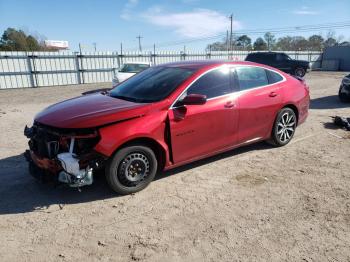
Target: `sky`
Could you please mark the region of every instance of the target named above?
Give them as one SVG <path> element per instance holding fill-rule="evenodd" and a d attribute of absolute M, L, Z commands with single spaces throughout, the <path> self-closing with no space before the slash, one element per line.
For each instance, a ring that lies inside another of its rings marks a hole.
<path fill-rule="evenodd" d="M 186 44 L 186 50 L 203 50 L 207 44 L 221 40 L 230 26 L 229 14 L 233 13 L 233 32 L 238 35 L 247 31 L 286 27 L 298 27 L 306 25 L 315 25 L 348 21 L 350 25 L 350 0 L 339 0 L 335 1 L 323 0 L 302 0 L 296 1 L 280 0 L 244 0 L 120 0 L 61 0 L 57 1 L 39 0 L 0 0 L 0 33 L 9 27 L 21 29 L 29 33 L 51 40 L 65 40 L 69 42 L 70 50 L 77 51 L 80 42 L 85 51 L 92 51 L 95 42 L 98 51 L 119 51 L 121 42 L 124 50 L 138 50 L 137 36 L 141 35 L 141 44 L 144 50 L 152 50 L 155 43 L 157 50 L 182 50 Z M 316 29 L 311 32 L 292 32 L 287 34 L 308 36 L 321 33 L 325 36 L 330 29 Z M 333 29 L 337 35 L 343 35 L 345 40 L 350 41 L 350 27 Z M 253 39 L 262 36 L 262 32 L 250 35 Z M 286 34 L 282 32 L 275 34 L 277 38 Z"/>

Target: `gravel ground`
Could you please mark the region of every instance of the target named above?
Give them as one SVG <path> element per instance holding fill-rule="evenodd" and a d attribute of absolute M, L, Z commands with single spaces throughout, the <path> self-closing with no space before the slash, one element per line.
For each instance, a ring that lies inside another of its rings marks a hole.
<path fill-rule="evenodd" d="M 245 147 L 164 173 L 145 190 L 134 195 L 118 197 L 107 186 L 102 176 L 92 186 L 82 188 L 82 192 L 69 188 L 55 188 L 39 184 L 29 176 L 26 163 L 22 154 L 26 147 L 26 140 L 22 133 L 25 124 L 31 125 L 35 113 L 52 103 L 78 95 L 82 92 L 109 85 L 88 85 L 15 90 L 0 90 L 0 233 L 1 237 L 0 252 L 1 261 L 127 261 L 131 260 L 142 261 L 350 261 L 350 133 L 332 126 L 330 116 L 337 115 L 350 116 L 350 105 L 340 103 L 337 98 L 339 84 L 345 73 L 311 72 L 306 78 L 311 90 L 312 101 L 308 121 L 299 127 L 292 142 L 287 147 L 273 148 L 263 143 Z"/>

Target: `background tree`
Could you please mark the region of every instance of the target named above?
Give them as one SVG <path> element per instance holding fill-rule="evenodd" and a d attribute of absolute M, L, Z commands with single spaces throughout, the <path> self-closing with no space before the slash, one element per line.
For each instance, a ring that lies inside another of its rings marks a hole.
<path fill-rule="evenodd" d="M 253 45 L 254 50 L 266 50 L 267 48 L 267 43 L 260 37 L 256 39 Z"/>
<path fill-rule="evenodd" d="M 287 36 L 279 38 L 275 46 L 277 50 L 285 51 L 289 51 L 293 49 L 293 38 L 289 36 Z"/>
<path fill-rule="evenodd" d="M 268 51 L 269 50 L 270 50 L 274 48 L 276 41 L 275 37 L 272 33 L 268 32 L 266 34 L 265 32 L 264 38 L 267 44 Z"/>
<path fill-rule="evenodd" d="M 338 44 L 341 46 L 350 46 L 350 41 L 344 41 Z"/>
<path fill-rule="evenodd" d="M 23 30 L 17 30 L 13 28 L 9 28 L 4 31 L 4 32 L 0 40 L 0 51 L 39 51 L 48 50 L 43 44 L 39 43 L 38 39 L 31 35 L 27 35 Z"/>
<path fill-rule="evenodd" d="M 207 46 L 206 50 L 209 51 L 209 50 L 214 51 L 225 51 L 227 48 L 227 46 L 225 42 L 221 42 L 217 41 L 218 42 L 215 42 Z"/>
<path fill-rule="evenodd" d="M 320 34 L 315 34 L 310 36 L 306 38 L 303 36 L 285 36 L 281 37 L 276 40 L 274 35 L 269 32 L 264 35 L 264 38 L 258 37 L 255 41 L 253 45 L 254 50 L 267 50 L 270 44 L 270 50 L 291 51 L 309 50 L 312 51 L 322 51 L 324 48 L 337 45 L 347 46 L 350 45 L 350 39 L 346 39 L 344 42 L 344 35 L 336 36 L 335 31 L 329 31 L 325 38 Z M 233 38 L 234 45 L 234 49 L 251 50 L 252 40 L 248 35 L 241 35 Z M 228 42 L 225 37 L 222 42 L 216 42 L 212 44 L 212 51 L 218 50 L 223 51 L 227 50 Z"/>
<path fill-rule="evenodd" d="M 250 50 L 251 48 L 251 38 L 246 35 L 242 35 L 237 38 L 235 42 L 236 46 L 240 47 L 245 50 Z"/>
<path fill-rule="evenodd" d="M 316 51 L 321 51 L 323 49 L 323 45 L 324 39 L 321 35 L 313 35 L 308 38 L 308 42 L 309 50 Z"/>
<path fill-rule="evenodd" d="M 336 36 L 335 31 L 330 30 L 330 32 L 329 30 L 326 36 L 326 38 L 324 42 L 324 46 L 325 48 L 337 45 L 338 43 L 336 39 Z"/>
<path fill-rule="evenodd" d="M 308 41 L 304 38 L 306 37 L 300 36 L 296 36 L 291 39 L 293 39 L 292 42 L 292 47 L 293 51 L 306 50 L 308 49 Z"/>

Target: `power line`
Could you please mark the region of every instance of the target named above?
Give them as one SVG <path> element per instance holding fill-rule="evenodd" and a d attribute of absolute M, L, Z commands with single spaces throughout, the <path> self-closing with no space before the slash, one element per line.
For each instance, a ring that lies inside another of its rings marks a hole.
<path fill-rule="evenodd" d="M 319 30 L 349 28 L 350 26 L 350 21 L 345 21 L 341 22 L 327 23 L 322 24 L 306 25 L 302 25 L 290 27 L 267 28 L 263 29 L 242 30 L 236 31 L 236 34 L 245 35 L 243 34 L 256 35 L 265 34 L 266 32 L 275 33 L 283 33 L 306 32 L 310 32 Z M 207 36 L 203 35 L 202 37 L 192 38 L 193 39 L 170 41 L 157 44 L 157 47 L 167 47 L 171 46 L 182 45 L 190 43 L 203 41 L 216 39 L 220 38 L 224 38 L 226 34 L 216 34 L 218 35 Z M 145 46 L 145 48 L 152 48 L 152 46 Z M 230 41 L 232 35 L 230 33 Z M 230 44 L 230 50 L 231 48 L 231 42 Z M 139 48 L 140 50 L 140 45 Z"/>

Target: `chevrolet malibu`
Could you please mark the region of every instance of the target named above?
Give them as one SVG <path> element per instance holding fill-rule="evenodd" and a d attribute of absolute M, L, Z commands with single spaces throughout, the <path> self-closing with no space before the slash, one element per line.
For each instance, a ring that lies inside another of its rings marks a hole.
<path fill-rule="evenodd" d="M 156 173 L 258 141 L 266 140 L 276 146 L 283 146 L 289 143 L 293 137 L 296 127 L 307 119 L 309 104 L 309 90 L 305 82 L 271 67 L 250 62 L 198 61 L 173 63 L 152 67 L 134 76 L 110 91 L 82 96 L 52 105 L 36 115 L 33 126 L 25 128 L 25 134 L 29 139 L 29 150 L 25 152 L 31 174 L 44 180 L 52 179 L 60 183 L 65 183 L 72 187 L 81 187 L 93 183 L 93 178 L 98 170 L 104 170 L 107 181 L 111 188 L 119 194 L 130 194 L 144 189 L 154 178 Z"/>

